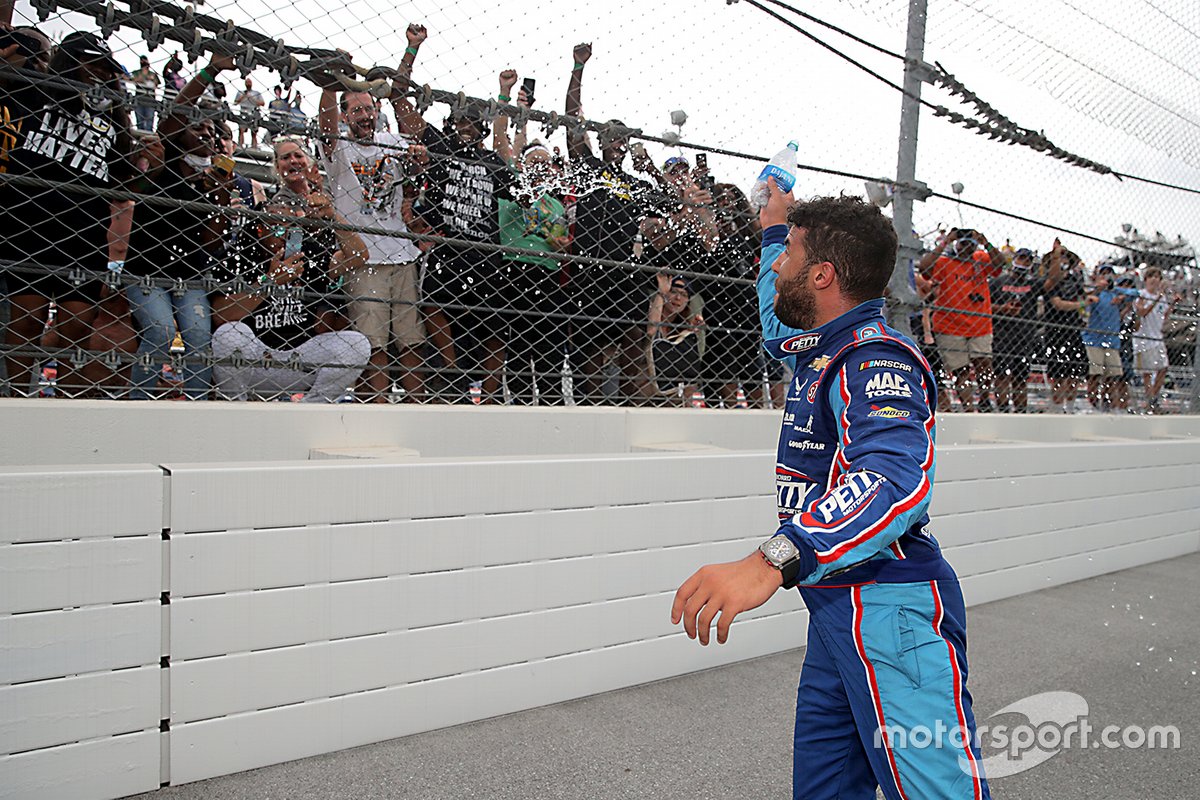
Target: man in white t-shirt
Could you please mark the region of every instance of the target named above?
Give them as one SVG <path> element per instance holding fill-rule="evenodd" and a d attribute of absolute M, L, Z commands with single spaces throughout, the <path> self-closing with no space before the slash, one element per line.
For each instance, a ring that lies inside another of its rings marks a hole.
<path fill-rule="evenodd" d="M 339 99 L 334 89 L 325 88 L 320 99 L 319 124 L 322 135 L 321 151 L 335 208 L 351 225 L 386 229 L 396 234 L 406 234 L 404 185 L 406 164 L 425 159 L 425 150 L 401 135 L 376 130 L 377 112 L 373 96 L 364 92 L 344 92 Z M 402 236 L 360 233 L 369 248 L 368 266 L 347 276 L 348 311 L 353 327 L 369 339 L 373 351 L 364 378 L 374 402 L 386 402 L 388 385 L 388 346 L 393 340 L 397 350 L 406 402 L 421 401 L 424 387 L 418 370 L 425 333 L 419 309 L 418 258 L 421 252 L 415 242 Z M 346 126 L 345 138 L 339 138 L 339 123 Z M 404 56 L 411 71 L 412 56 Z"/>
<path fill-rule="evenodd" d="M 246 119 L 250 118 L 256 111 L 264 106 L 265 102 L 260 92 L 254 89 L 251 78 L 247 77 L 243 89 L 238 92 L 235 98 L 235 103 L 238 107 L 240 116 Z M 245 145 L 245 134 L 249 129 L 252 148 L 258 148 L 258 128 L 244 123 L 239 123 L 239 129 L 238 142 L 240 147 Z"/>
<path fill-rule="evenodd" d="M 1135 311 L 1140 321 L 1139 328 L 1134 335 L 1133 344 L 1135 367 L 1141 373 L 1146 397 L 1146 409 L 1148 413 L 1159 413 L 1159 397 L 1166 375 L 1168 364 L 1167 352 L 1163 338 L 1164 321 L 1180 298 L 1177 294 L 1168 299 L 1164 290 L 1161 269 L 1151 266 L 1144 274 L 1144 287 L 1135 303 Z"/>

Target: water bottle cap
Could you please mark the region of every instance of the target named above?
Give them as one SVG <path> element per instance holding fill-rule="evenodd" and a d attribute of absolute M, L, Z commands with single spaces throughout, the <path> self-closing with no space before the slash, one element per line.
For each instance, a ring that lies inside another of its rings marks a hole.
<path fill-rule="evenodd" d="M 787 145 L 788 148 L 794 151 L 798 151 L 798 143 L 795 141 L 789 141 Z"/>

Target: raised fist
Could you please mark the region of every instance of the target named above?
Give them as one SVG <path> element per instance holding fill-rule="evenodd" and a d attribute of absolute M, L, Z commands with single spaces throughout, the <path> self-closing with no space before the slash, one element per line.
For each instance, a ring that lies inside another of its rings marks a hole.
<path fill-rule="evenodd" d="M 510 97 L 513 88 L 516 84 L 518 76 L 515 70 L 510 68 L 503 71 L 499 74 L 499 81 L 501 93 Z"/>
<path fill-rule="evenodd" d="M 406 30 L 406 37 L 410 47 L 418 48 L 427 39 L 428 33 L 425 26 L 417 23 L 410 23 Z"/>

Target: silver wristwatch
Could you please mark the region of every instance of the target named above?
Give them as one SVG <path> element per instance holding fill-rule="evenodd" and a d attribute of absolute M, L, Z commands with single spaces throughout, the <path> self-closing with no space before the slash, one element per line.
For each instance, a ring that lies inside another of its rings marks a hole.
<path fill-rule="evenodd" d="M 787 536 L 779 534 L 763 542 L 759 548 L 767 563 L 779 570 L 782 574 L 784 588 L 790 588 L 795 585 L 799 577 L 799 570 L 801 565 L 800 552 L 796 546 Z"/>

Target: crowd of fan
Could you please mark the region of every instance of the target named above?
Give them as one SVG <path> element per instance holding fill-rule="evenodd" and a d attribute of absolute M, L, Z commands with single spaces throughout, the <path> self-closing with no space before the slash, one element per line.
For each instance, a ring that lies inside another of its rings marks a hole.
<path fill-rule="evenodd" d="M 934 249 L 919 260 L 914 279 L 925 306 L 913 329 L 942 383 L 938 392 L 940 410 L 950 410 L 956 396 L 963 411 L 1027 413 L 1031 366 L 1040 365 L 1051 388 L 1047 412 L 1073 413 L 1080 384 L 1086 384 L 1087 408 L 1100 412 L 1162 412 L 1161 398 L 1170 363 L 1163 328 L 1182 295 L 1165 283 L 1162 268 L 1151 266 L 1136 270 L 1101 262 L 1089 273 L 1081 258 L 1056 239 L 1040 261 L 1031 249 L 996 248 L 980 231 L 956 228 L 941 236 Z M 1131 386 L 1142 386 L 1141 409 L 1132 402 Z"/>
<path fill-rule="evenodd" d="M 0 57 L 12 67 L 39 71 L 47 80 L 0 76 L 3 123 L 0 170 L 27 181 L 0 181 L 4 249 L 0 289 L 8 301 L 6 385 L 10 395 L 49 394 L 71 384 L 80 396 L 387 401 L 688 404 L 781 405 L 785 376 L 762 352 L 755 287 L 761 230 L 741 189 L 715 180 L 703 159 L 674 156 L 658 167 L 615 119 L 596 136 L 570 130 L 565 153 L 529 135 L 523 121 L 467 104 L 436 125 L 426 121 L 404 92 L 427 32 L 412 24 L 389 102 L 399 130 L 393 133 L 375 94 L 323 82 L 314 136 L 280 134 L 308 130 L 298 91 L 266 102 L 248 77 L 234 96 L 240 129 L 193 111 L 225 100 L 222 76 L 234 61 L 218 55 L 188 80 L 177 54 L 157 73 L 144 56 L 132 75 L 121 68 L 102 38 L 76 31 L 55 47 L 36 28 L 9 29 Z M 1171 302 L 1149 270 L 1140 299 L 1101 269 L 1091 290 L 1085 289 L 1079 259 L 1056 242 L 1035 270 L 1029 250 L 1008 259 L 975 231 L 954 231 L 921 261 L 915 281 L 930 305 L 915 318 L 918 336 L 966 410 L 1025 410 L 1029 366 L 1040 330 L 1056 407 L 1073 403 L 1076 379 L 1089 375 L 1089 396 L 1097 408 L 1127 408 L 1130 365 L 1120 352 L 1132 319 L 1141 320 L 1141 335 L 1131 337 L 1153 410 L 1166 368 L 1161 326 Z M 234 142 L 255 148 L 264 118 L 274 171 L 268 186 L 239 174 Z M 531 108 L 534 85 L 507 69 L 499 74 L 499 104 Z M 582 80 L 592 47 L 575 46 L 565 112 L 582 118 Z M 105 189 L 133 191 L 138 201 L 105 199 Z M 93 356 L 114 351 L 130 354 L 128 361 Z M 113 94 L 80 91 L 79 84 L 108 88 Z M 129 87 L 132 102 L 112 101 Z"/>

